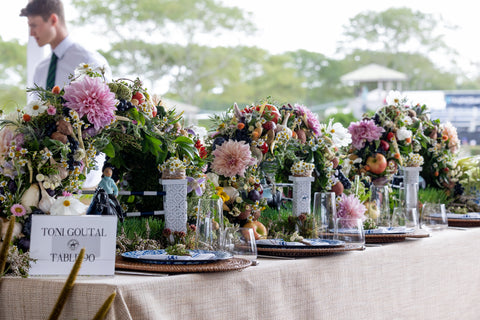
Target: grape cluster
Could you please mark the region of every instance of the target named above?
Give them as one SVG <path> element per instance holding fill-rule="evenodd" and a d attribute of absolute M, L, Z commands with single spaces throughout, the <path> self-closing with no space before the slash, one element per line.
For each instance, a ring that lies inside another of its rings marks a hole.
<path fill-rule="evenodd" d="M 49 137 L 50 136 L 55 132 L 57 131 L 57 127 L 55 123 L 54 122 L 50 122 L 45 125 L 45 135 Z"/>
<path fill-rule="evenodd" d="M 74 166 L 79 164 L 78 162 L 74 160 L 74 154 L 77 149 L 78 149 L 79 143 L 79 142 L 72 137 L 71 136 L 67 136 L 70 147 L 70 151 L 68 155 L 67 154 L 67 159 L 68 169 L 70 170 L 74 170 Z"/>
<path fill-rule="evenodd" d="M 458 182 L 457 181 L 454 187 L 454 195 L 463 195 L 464 191 L 464 187 Z"/>
<path fill-rule="evenodd" d="M 124 99 L 120 99 L 118 104 L 117 106 L 117 110 L 120 111 L 126 111 L 134 107 L 134 105 L 130 102 L 132 101 L 127 101 Z"/>
<path fill-rule="evenodd" d="M 242 130 L 236 130 L 234 135 L 233 140 L 238 141 L 244 141 L 248 144 L 249 144 L 253 141 L 252 140 L 248 131 L 247 127 L 246 127 Z"/>
<path fill-rule="evenodd" d="M 215 150 L 217 146 L 220 146 L 226 141 L 224 137 L 217 137 L 213 142 L 212 146 L 212 150 Z"/>
<path fill-rule="evenodd" d="M 352 185 L 349 179 L 347 178 L 346 177 L 341 170 L 341 168 L 343 167 L 339 166 L 337 168 L 337 175 L 336 175 L 339 181 L 341 182 L 345 189 L 350 189 Z"/>

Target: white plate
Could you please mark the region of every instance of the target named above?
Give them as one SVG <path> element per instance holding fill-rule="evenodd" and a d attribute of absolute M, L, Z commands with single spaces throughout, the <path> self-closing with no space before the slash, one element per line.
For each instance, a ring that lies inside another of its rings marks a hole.
<path fill-rule="evenodd" d="M 257 246 L 267 248 L 292 248 L 290 247 L 299 248 L 330 248 L 341 247 L 345 246 L 345 242 L 340 240 L 318 239 L 304 239 L 304 241 L 310 244 L 310 245 L 304 243 L 298 242 L 288 242 L 281 239 L 262 239 L 256 241 Z"/>

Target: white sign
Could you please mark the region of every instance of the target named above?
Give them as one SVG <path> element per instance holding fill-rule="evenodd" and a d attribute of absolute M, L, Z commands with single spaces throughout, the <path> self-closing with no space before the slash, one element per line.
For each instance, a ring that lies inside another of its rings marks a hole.
<path fill-rule="evenodd" d="M 117 216 L 98 216 L 94 215 L 74 216 L 33 215 L 30 246 L 30 257 L 37 260 L 30 263 L 29 275 L 68 275 L 81 249 L 85 247 L 85 255 L 78 275 L 113 275 L 115 270 L 116 231 L 117 227 Z"/>

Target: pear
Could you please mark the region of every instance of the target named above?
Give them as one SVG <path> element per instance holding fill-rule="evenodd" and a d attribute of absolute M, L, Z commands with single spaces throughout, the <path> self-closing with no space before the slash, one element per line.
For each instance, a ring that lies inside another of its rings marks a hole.
<path fill-rule="evenodd" d="M 34 183 L 24 192 L 20 201 L 21 205 L 25 208 L 27 213 L 31 213 L 32 212 L 31 207 L 37 207 L 39 202 L 40 194 L 40 190 L 38 186 L 38 184 Z"/>
<path fill-rule="evenodd" d="M 41 199 L 39 203 L 38 204 L 38 208 L 44 212 L 48 214 L 50 211 L 51 206 L 52 206 L 55 201 L 55 198 L 50 196 L 46 191 L 42 183 L 39 184 L 41 191 Z"/>

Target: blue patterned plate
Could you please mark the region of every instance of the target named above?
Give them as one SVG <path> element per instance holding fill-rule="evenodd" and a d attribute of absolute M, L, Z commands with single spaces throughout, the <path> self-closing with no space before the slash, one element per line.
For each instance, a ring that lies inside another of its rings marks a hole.
<path fill-rule="evenodd" d="M 227 252 L 218 251 L 196 250 L 189 250 L 192 256 L 185 256 L 169 255 L 162 249 L 160 250 L 147 250 L 126 252 L 122 254 L 122 257 L 144 263 L 158 264 L 182 265 L 212 263 L 221 260 L 232 258 L 232 254 Z"/>
<path fill-rule="evenodd" d="M 324 248 L 329 248 L 344 247 L 346 242 L 340 240 L 320 239 L 304 239 L 303 242 L 288 242 L 281 239 L 264 239 L 256 241 L 257 247 L 264 248 L 290 248 L 301 249 Z"/>

